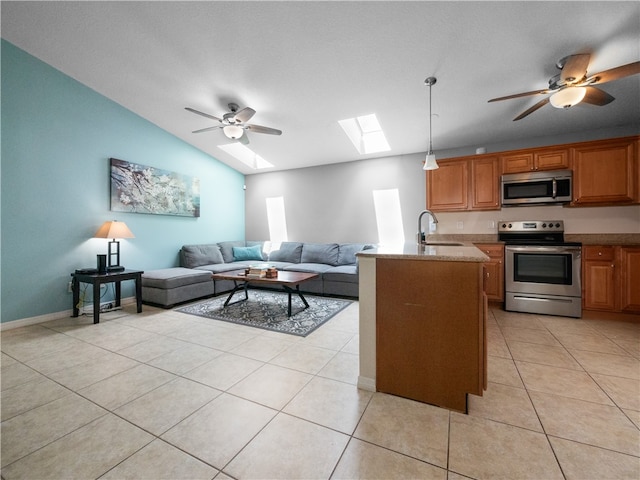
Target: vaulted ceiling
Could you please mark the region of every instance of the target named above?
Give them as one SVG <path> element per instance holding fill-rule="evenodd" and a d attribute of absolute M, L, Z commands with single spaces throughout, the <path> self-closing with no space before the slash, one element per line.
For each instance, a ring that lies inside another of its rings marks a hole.
<path fill-rule="evenodd" d="M 558 73 L 556 61 L 574 53 L 591 53 L 590 74 L 640 60 L 640 2 L 447 2 L 394 1 L 378 2 L 243 2 L 1 2 L 3 38 L 169 132 L 244 173 L 256 173 L 217 147 L 228 141 L 219 130 L 197 134 L 191 132 L 216 123 L 184 110 L 188 106 L 221 118 L 231 101 L 258 111 L 250 122 L 283 130 L 282 136 L 249 133 L 250 147 L 279 170 L 355 160 L 363 158 L 424 152 L 428 146 L 428 88 L 424 84 L 425 77 L 438 77 L 432 91 L 434 150 L 492 144 L 514 140 L 630 125 L 640 127 L 640 74 L 601 85 L 616 101 L 601 107 L 583 104 L 562 111 L 548 105 L 517 122 L 511 120 L 541 98 L 527 97 L 488 104 L 490 98 L 545 88 L 549 78 Z M 338 125 L 338 120 L 375 112 L 392 149 L 384 154 L 360 155 Z"/>

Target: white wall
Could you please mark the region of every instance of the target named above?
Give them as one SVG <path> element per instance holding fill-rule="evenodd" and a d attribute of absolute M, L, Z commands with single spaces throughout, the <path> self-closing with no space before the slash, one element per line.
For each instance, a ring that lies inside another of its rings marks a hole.
<path fill-rule="evenodd" d="M 325 166 L 250 175 L 246 176 L 246 238 L 252 240 L 269 239 L 266 210 L 266 197 L 284 196 L 289 240 L 317 242 L 378 242 L 378 237 L 373 200 L 373 190 L 399 188 L 405 239 L 413 242 L 417 228 L 417 216 L 426 206 L 426 178 L 422 168 L 424 153 L 333 164 Z M 564 220 L 566 232 L 570 234 L 587 233 L 640 233 L 640 205 L 619 207 L 566 208 L 561 206 L 511 207 L 498 211 L 451 213 L 438 213 L 438 234 L 495 234 L 498 220 Z M 639 133 L 631 127 L 589 133 L 585 132 L 559 137 L 515 141 L 505 144 L 485 146 L 489 152 L 633 135 Z M 437 157 L 441 159 L 473 154 L 476 146 L 436 152 Z"/>

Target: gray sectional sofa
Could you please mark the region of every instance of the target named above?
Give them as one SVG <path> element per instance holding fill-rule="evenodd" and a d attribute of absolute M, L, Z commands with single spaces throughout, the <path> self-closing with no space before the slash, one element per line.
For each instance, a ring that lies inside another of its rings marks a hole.
<path fill-rule="evenodd" d="M 362 250 L 373 248 L 372 244 L 348 243 L 319 243 L 285 242 L 267 252 L 265 248 L 265 242 L 247 241 L 228 241 L 211 244 L 186 245 L 179 251 L 180 267 L 145 272 L 142 277 L 142 294 L 143 302 L 166 307 L 205 296 L 221 294 L 232 289 L 235 284 L 231 281 L 212 281 L 209 274 L 226 272 L 265 262 L 279 270 L 285 270 L 317 273 L 319 278 L 302 283 L 299 288 L 303 291 L 314 294 L 354 297 L 358 297 L 358 270 L 356 253 Z"/>

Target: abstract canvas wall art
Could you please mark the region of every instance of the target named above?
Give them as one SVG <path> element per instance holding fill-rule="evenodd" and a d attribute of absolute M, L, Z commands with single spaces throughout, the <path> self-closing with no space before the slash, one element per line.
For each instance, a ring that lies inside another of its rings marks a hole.
<path fill-rule="evenodd" d="M 141 165 L 117 159 L 111 157 L 110 161 L 111 177 L 111 210 L 121 212 L 154 214 L 196 217 L 200 217 L 200 183 L 198 177 L 193 177 L 148 166 Z"/>

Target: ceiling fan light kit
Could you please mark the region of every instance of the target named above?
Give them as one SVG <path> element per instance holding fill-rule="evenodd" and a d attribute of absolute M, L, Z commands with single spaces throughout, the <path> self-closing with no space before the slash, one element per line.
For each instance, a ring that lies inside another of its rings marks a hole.
<path fill-rule="evenodd" d="M 432 86 L 438 81 L 435 77 L 428 77 L 424 83 L 429 86 L 429 150 L 427 153 L 423 167 L 423 170 L 434 170 L 439 168 L 436 159 L 432 146 L 432 111 L 431 90 Z"/>
<path fill-rule="evenodd" d="M 223 127 L 223 131 L 226 136 L 230 139 L 234 139 L 234 140 L 238 139 L 243 135 L 244 131 L 241 126 L 233 125 L 227 125 Z"/>
<path fill-rule="evenodd" d="M 517 116 L 514 121 L 520 120 L 549 103 L 556 108 L 569 108 L 581 102 L 597 106 L 603 106 L 612 102 L 615 98 L 599 88 L 594 86 L 640 73 L 640 61 L 634 62 L 607 70 L 591 75 L 586 74 L 590 59 L 590 54 L 574 54 L 562 58 L 556 63 L 556 67 L 562 71 L 549 79 L 549 88 L 500 97 L 488 101 L 492 102 L 517 98 L 528 96 L 552 94 L 543 99 Z"/>
<path fill-rule="evenodd" d="M 552 106 L 556 108 L 569 108 L 581 102 L 584 98 L 586 94 L 586 87 L 566 87 L 551 95 L 549 100 Z"/>

